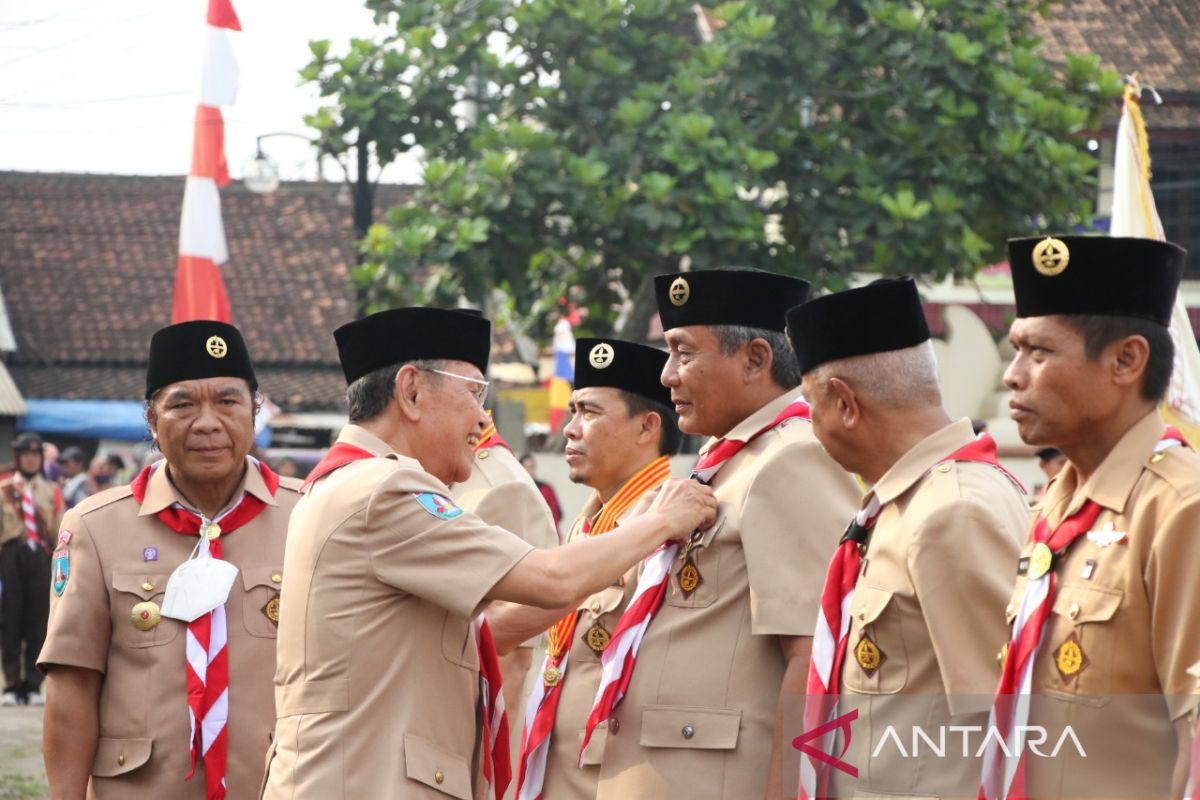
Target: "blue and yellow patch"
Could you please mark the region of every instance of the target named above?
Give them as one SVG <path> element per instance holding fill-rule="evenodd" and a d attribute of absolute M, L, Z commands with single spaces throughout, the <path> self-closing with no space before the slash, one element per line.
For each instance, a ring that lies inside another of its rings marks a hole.
<path fill-rule="evenodd" d="M 70 574 L 70 555 L 67 549 L 56 550 L 53 554 L 52 567 L 52 587 L 57 597 L 62 595 L 68 582 Z"/>
<path fill-rule="evenodd" d="M 452 519 L 462 514 L 463 510 L 454 504 L 452 500 L 440 494 L 428 492 L 421 492 L 413 495 L 424 510 L 436 517 L 443 520 Z"/>

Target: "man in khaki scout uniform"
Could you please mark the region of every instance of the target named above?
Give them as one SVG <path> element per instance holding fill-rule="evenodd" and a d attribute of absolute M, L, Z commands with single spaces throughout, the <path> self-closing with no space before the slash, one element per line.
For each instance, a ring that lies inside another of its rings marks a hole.
<path fill-rule="evenodd" d="M 573 416 L 563 430 L 566 439 L 565 454 L 571 480 L 594 490 L 571 527 L 568 541 L 605 534 L 629 518 L 637 502 L 670 477 L 670 456 L 679 451 L 681 436 L 669 392 L 659 381 L 668 354 L 658 349 L 620 340 L 582 338 L 576 341 L 576 380 L 569 407 Z M 582 732 L 600 681 L 600 656 L 630 598 L 638 575 L 635 566 L 616 583 L 592 595 L 551 628 L 549 657 L 534 668 L 529 681 L 536 684 L 525 716 L 522 755 L 527 767 L 518 798 L 592 799 L 596 793 L 606 725 L 594 735 L 585 754 L 583 768 L 578 765 Z"/>
<path fill-rule="evenodd" d="M 312 476 L 289 531 L 276 681 L 277 724 L 262 797 L 291 799 L 485 797 L 500 793 L 506 756 L 498 733 L 488 628 L 474 622 L 490 599 L 559 609 L 609 585 L 660 543 L 712 522 L 717 504 L 709 489 L 685 480 L 666 484 L 642 517 L 609 534 L 542 551 L 454 505 L 446 485 L 467 479 L 486 420 L 483 408 L 491 324 L 486 320 L 438 309 L 408 308 L 382 312 L 339 328 L 335 335 L 347 381 L 350 424 Z M 481 665 L 489 682 L 482 694 Z"/>
<path fill-rule="evenodd" d="M 1004 767 L 1017 767 L 1017 759 L 988 759 L 984 766 L 983 795 L 989 797 L 1179 797 L 1183 788 L 1197 695 L 1188 669 L 1200 660 L 1200 605 L 1194 568 L 1200 561 L 1200 457 L 1164 425 L 1157 408 L 1169 385 L 1174 353 L 1169 325 L 1186 254 L 1172 243 L 1130 238 L 1061 236 L 1012 240 L 1008 246 L 1018 315 L 1009 332 L 1016 353 L 1005 374 L 1012 416 L 1025 443 L 1060 448 L 1069 461 L 1049 485 L 1017 567 L 1017 581 L 1007 615 L 1014 628 L 1005 651 L 996 715 L 1001 726 L 1013 719 L 1000 700 L 1016 695 L 1031 702 L 1026 724 L 1047 729 L 1046 752 L 1070 729 L 1078 744 L 1068 741 L 1054 758 L 1024 752 L 1024 783 Z"/>
<path fill-rule="evenodd" d="M 452 486 L 451 498 L 464 510 L 474 514 L 488 524 L 503 528 L 517 535 L 536 548 L 549 548 L 559 545 L 558 532 L 549 508 L 533 480 L 496 429 L 491 419 L 475 448 L 474 462 L 469 479 Z M 505 707 L 510 710 L 510 723 L 514 740 L 520 731 L 520 723 L 513 711 L 519 706 L 523 680 L 531 665 L 533 650 L 538 644 L 537 636 L 499 657 L 503 679 Z"/>
<path fill-rule="evenodd" d="M 3 663 L 5 685 L 0 704 L 6 706 L 27 703 L 42 705 L 41 674 L 36 668 L 36 659 L 45 638 L 49 604 L 46 588 L 50 578 L 50 553 L 64 509 L 63 496 L 58 486 L 43 476 L 44 454 L 42 439 L 37 433 L 24 432 L 13 441 L 16 471 L 0 483 L 0 653 Z"/>
<path fill-rule="evenodd" d="M 238 329 L 221 322 L 193 321 L 162 328 L 151 340 L 146 386 L 147 420 L 164 459 L 142 471 L 131 484 L 94 494 L 66 514 L 55 551 L 49 633 L 38 664 L 48 674 L 43 753 L 53 797 L 72 800 L 88 797 L 118 800 L 177 798 L 252 797 L 260 784 L 274 718 L 272 682 L 286 523 L 298 495 L 299 482 L 280 478 L 248 454 L 253 442 L 257 384 L 248 353 Z M 200 589 L 174 573 L 200 545 L 205 535 L 210 556 L 236 566 L 237 575 L 223 603 L 190 622 L 168 616 L 171 601 L 185 588 L 193 598 Z"/>
<path fill-rule="evenodd" d="M 951 421 L 942 404 L 937 368 L 917 288 L 911 278 L 879 280 L 864 287 L 814 299 L 788 312 L 788 329 L 803 377 L 804 395 L 811 405 L 813 432 L 837 462 L 872 485 L 859 514 L 870 523 L 847 533 L 857 572 L 849 602 L 839 592 L 830 615 L 848 611 L 851 618 L 833 694 L 841 698 L 835 713 L 861 712 L 842 760 L 857 767 L 858 779 L 834 770 L 831 796 L 850 797 L 866 791 L 883 795 L 970 796 L 977 788 L 978 764 L 974 759 L 937 757 L 932 747 L 914 753 L 877 745 L 889 725 L 899 731 L 907 749 L 916 725 L 938 742 L 941 729 L 954 725 L 985 725 L 995 681 L 995 644 L 1007 631 L 999 614 L 978 613 L 1003 607 L 1011 590 L 1012 576 L 1000 566 L 1013 563 L 1030 518 L 1023 491 L 995 461 L 995 444 L 986 433 L 976 439 L 969 417 Z M 814 635 L 828 647 L 813 649 L 832 655 L 840 619 Z M 847 568 L 840 558 L 833 560 L 830 573 Z"/>
<path fill-rule="evenodd" d="M 656 298 L 671 355 L 663 373 L 684 432 L 712 436 L 700 453 L 706 465 L 714 454 L 737 450 L 727 461 L 706 470 L 719 502 L 718 520 L 680 550 L 671 568 L 665 597 L 644 635 L 627 693 L 609 719 L 598 792 L 600 800 L 673 797 L 742 798 L 779 797 L 782 790 L 783 696 L 804 694 L 812 629 L 826 564 L 861 494 L 854 482 L 819 446 L 799 404 L 799 375 L 784 333 L 784 313 L 806 297 L 807 283 L 785 276 L 750 270 L 714 270 L 656 277 Z"/>

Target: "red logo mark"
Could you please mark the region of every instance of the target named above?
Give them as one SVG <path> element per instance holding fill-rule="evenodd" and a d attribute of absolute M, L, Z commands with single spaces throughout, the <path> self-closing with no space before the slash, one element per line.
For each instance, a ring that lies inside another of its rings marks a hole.
<path fill-rule="evenodd" d="M 858 771 L 856 767 L 841 760 L 848 750 L 851 742 L 851 722 L 857 719 L 859 714 L 858 708 L 849 712 L 804 733 L 792 740 L 792 747 L 813 759 L 844 772 L 854 778 L 858 778 Z M 842 729 L 844 737 L 843 749 L 836 757 L 824 752 L 811 744 L 812 740 L 819 740 L 826 734 L 836 729 Z"/>

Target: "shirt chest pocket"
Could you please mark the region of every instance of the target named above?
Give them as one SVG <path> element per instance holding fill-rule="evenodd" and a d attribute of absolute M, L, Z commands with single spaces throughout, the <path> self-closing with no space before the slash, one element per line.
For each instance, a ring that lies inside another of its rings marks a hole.
<path fill-rule="evenodd" d="M 665 599 L 669 605 L 686 608 L 704 608 L 710 606 L 719 596 L 720 560 L 719 549 L 722 543 L 716 537 L 726 525 L 727 516 L 722 515 L 708 530 L 704 531 L 686 556 L 682 556 L 683 546 L 672 564 L 670 580 Z"/>
<path fill-rule="evenodd" d="M 472 621 L 456 615 L 447 613 L 443 626 L 442 645 L 443 655 L 448 661 L 473 670 L 478 670 L 480 665 L 478 647 L 474 638 L 471 634 Z"/>
<path fill-rule="evenodd" d="M 906 686 L 908 659 L 904 644 L 901 622 L 893 592 L 877 587 L 860 585 L 855 590 L 849 610 L 852 615 L 842 673 L 842 681 L 846 690 L 864 694 L 890 694 L 899 692 Z"/>
<path fill-rule="evenodd" d="M 118 639 L 127 646 L 137 648 L 151 647 L 164 645 L 174 640 L 183 625 L 180 621 L 161 616 L 161 605 L 170 573 L 126 572 L 114 572 L 112 578 L 112 623 Z"/>
<path fill-rule="evenodd" d="M 245 594 L 242 600 L 242 613 L 244 625 L 248 633 L 254 636 L 264 638 L 277 638 L 280 613 L 280 588 L 282 580 L 282 566 L 261 566 L 243 567 L 240 571 Z"/>
<path fill-rule="evenodd" d="M 1056 593 L 1039 655 L 1041 666 L 1039 670 L 1046 688 L 1056 691 L 1082 695 L 1105 694 L 1111 692 L 1114 653 L 1119 646 L 1117 626 L 1113 624 L 1113 619 L 1123 600 L 1123 593 L 1118 589 L 1065 583 Z"/>

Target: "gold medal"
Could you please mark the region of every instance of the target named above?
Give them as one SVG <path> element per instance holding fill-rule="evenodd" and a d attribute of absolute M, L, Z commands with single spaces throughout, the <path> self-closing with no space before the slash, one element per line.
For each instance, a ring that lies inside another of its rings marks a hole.
<path fill-rule="evenodd" d="M 274 624 L 277 626 L 279 621 L 280 599 L 279 595 L 274 595 L 261 610 L 264 615 Z"/>
<path fill-rule="evenodd" d="M 604 649 L 611 637 L 609 632 L 600 624 L 596 623 L 591 626 L 585 634 L 584 641 L 593 652 L 600 654 Z"/>
<path fill-rule="evenodd" d="M 1073 632 L 1055 651 L 1055 663 L 1064 683 L 1069 685 L 1076 675 L 1088 666 L 1089 662 L 1080 645 L 1077 635 Z"/>
<path fill-rule="evenodd" d="M 205 528 L 205 534 L 210 541 L 218 538 L 222 532 L 220 526 L 214 522 L 208 522 Z"/>
<path fill-rule="evenodd" d="M 855 649 L 855 657 L 863 671 L 870 677 L 877 671 L 887 656 L 882 651 L 868 636 L 864 634 Z"/>
<path fill-rule="evenodd" d="M 561 679 L 562 674 L 558 668 L 554 666 L 548 666 L 544 672 L 543 677 L 544 683 L 547 688 L 557 685 Z"/>
<path fill-rule="evenodd" d="M 160 607 L 155 603 L 151 601 L 137 603 L 132 609 L 131 616 L 131 620 L 133 624 L 138 630 L 145 631 L 149 631 L 153 629 L 160 623 L 161 619 Z"/>
<path fill-rule="evenodd" d="M 689 597 L 703 582 L 703 578 L 693 559 L 689 557 L 678 574 L 678 582 L 685 598 Z"/>
<path fill-rule="evenodd" d="M 1048 573 L 1052 567 L 1053 559 L 1053 553 L 1047 544 L 1039 541 L 1035 546 L 1030 556 L 1028 576 L 1030 580 L 1035 580 L 1039 579 Z"/>

